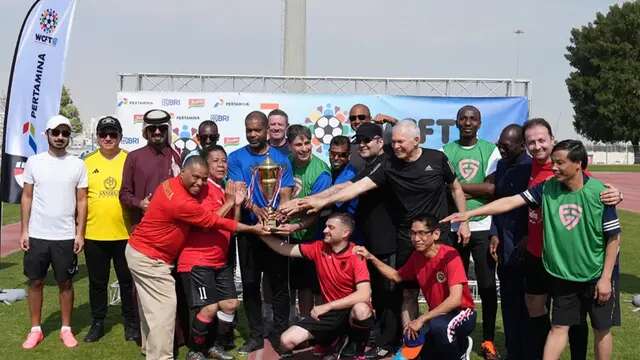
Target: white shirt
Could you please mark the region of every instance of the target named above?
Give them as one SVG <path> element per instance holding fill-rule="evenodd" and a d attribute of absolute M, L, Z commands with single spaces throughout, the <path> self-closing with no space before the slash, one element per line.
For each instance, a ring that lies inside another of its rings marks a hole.
<path fill-rule="evenodd" d="M 24 174 L 24 183 L 33 184 L 33 197 L 29 222 L 29 236 L 36 238 L 48 240 L 70 240 L 75 238 L 76 228 L 75 216 L 76 210 L 76 192 L 78 188 L 88 188 L 88 179 L 84 162 L 75 156 L 67 154 L 61 157 L 55 157 L 48 152 L 44 152 L 29 157 L 25 166 Z"/>

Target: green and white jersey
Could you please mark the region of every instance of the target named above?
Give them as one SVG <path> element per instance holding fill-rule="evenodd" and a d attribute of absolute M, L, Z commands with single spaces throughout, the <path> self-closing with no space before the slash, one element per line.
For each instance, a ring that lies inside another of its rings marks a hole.
<path fill-rule="evenodd" d="M 448 144 L 444 145 L 443 150 L 452 166 L 455 171 L 456 177 L 461 184 L 474 184 L 483 183 L 488 176 L 494 173 L 501 156 L 497 148 L 494 144 L 482 139 L 478 139 L 476 144 L 469 146 L 461 146 L 457 140 Z M 491 216 L 481 216 L 472 218 L 469 224 L 471 231 L 485 231 L 490 229 L 491 223 Z M 466 206 L 467 210 L 471 210 L 480 207 L 488 202 L 488 198 L 471 198 L 466 201 Z M 451 231 L 457 231 L 459 226 L 457 223 L 451 226 Z"/>
<path fill-rule="evenodd" d="M 621 232 L 620 224 L 614 207 L 603 205 L 600 199 L 600 193 L 605 187 L 603 183 L 585 175 L 583 189 L 572 191 L 554 177 L 520 194 L 531 207 L 541 207 L 543 219 L 543 251 L 542 256 L 545 269 L 552 275 L 558 278 L 571 281 L 586 282 L 599 278 L 603 270 L 605 257 L 605 250 L 608 239 Z"/>

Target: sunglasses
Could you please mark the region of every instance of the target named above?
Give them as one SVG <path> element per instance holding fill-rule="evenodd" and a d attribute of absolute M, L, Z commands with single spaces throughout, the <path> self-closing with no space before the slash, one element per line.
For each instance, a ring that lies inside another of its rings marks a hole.
<path fill-rule="evenodd" d="M 349 120 L 352 121 L 357 120 L 355 119 L 362 121 L 366 120 L 369 116 L 364 114 L 360 114 L 358 115 L 351 115 L 349 116 Z"/>
<path fill-rule="evenodd" d="M 219 139 L 219 134 L 207 134 L 205 135 L 198 135 L 199 139 L 203 142 L 205 142 L 205 143 L 209 141 L 213 142 L 217 142 Z"/>
<path fill-rule="evenodd" d="M 101 132 L 97 135 L 101 138 L 106 138 L 108 137 L 112 139 L 117 139 L 119 135 L 117 132 Z"/>
<path fill-rule="evenodd" d="M 61 135 L 66 138 L 68 138 L 71 134 L 72 133 L 68 130 L 51 129 L 50 132 L 51 136 L 56 137 L 60 136 Z"/>
<path fill-rule="evenodd" d="M 356 143 L 359 144 L 365 142 L 363 143 L 367 144 L 374 140 L 379 139 L 379 138 L 380 137 L 376 136 L 372 138 L 370 137 L 364 137 L 356 139 Z"/>
<path fill-rule="evenodd" d="M 347 158 L 349 156 L 349 152 L 338 152 L 330 151 L 330 157 L 334 157 Z"/>
<path fill-rule="evenodd" d="M 164 132 L 168 131 L 168 126 L 166 125 L 154 126 L 156 125 L 153 125 L 146 127 L 146 130 L 151 132 L 154 133 L 158 130 L 162 131 L 160 132 Z"/>

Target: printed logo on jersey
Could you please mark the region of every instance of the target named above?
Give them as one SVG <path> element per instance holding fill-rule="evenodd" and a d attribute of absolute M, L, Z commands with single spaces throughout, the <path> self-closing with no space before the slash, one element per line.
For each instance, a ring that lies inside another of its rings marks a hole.
<path fill-rule="evenodd" d="M 299 195 L 302 190 L 302 180 L 300 177 L 296 176 L 294 178 L 294 187 L 292 193 L 292 197 L 295 198 Z"/>
<path fill-rule="evenodd" d="M 117 182 L 115 178 L 111 176 L 108 176 L 104 181 L 104 187 L 109 190 L 114 190 L 117 184 Z"/>
<path fill-rule="evenodd" d="M 436 279 L 438 282 L 439 283 L 444 283 L 446 280 L 446 276 L 443 271 L 438 271 L 436 274 Z"/>
<path fill-rule="evenodd" d="M 560 220 L 567 230 L 571 230 L 579 223 L 582 213 L 582 209 L 579 205 L 575 204 L 564 204 L 559 207 Z"/>
<path fill-rule="evenodd" d="M 474 178 L 478 171 L 480 167 L 480 162 L 476 160 L 470 159 L 462 159 L 458 164 L 459 171 L 464 180 L 470 180 Z"/>

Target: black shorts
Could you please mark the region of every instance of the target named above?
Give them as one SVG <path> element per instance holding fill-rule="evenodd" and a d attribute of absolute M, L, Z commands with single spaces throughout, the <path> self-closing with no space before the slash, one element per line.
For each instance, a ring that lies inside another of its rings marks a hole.
<path fill-rule="evenodd" d="M 305 317 L 295 323 L 294 325 L 301 327 L 308 331 L 319 344 L 327 344 L 337 337 L 346 334 L 349 325 L 350 309 L 342 309 L 340 310 L 332 310 L 320 316 L 318 320 L 316 320 L 310 317 Z"/>
<path fill-rule="evenodd" d="M 318 279 L 314 263 L 306 258 L 289 258 L 289 281 L 291 289 L 297 290 L 306 289 L 311 289 L 315 295 L 320 293 L 320 292 Z"/>
<path fill-rule="evenodd" d="M 414 249 L 413 245 L 411 241 L 410 233 L 410 229 L 406 227 L 398 227 L 397 236 L 396 266 L 397 269 L 401 268 L 408 260 Z M 399 285 L 402 289 L 413 290 L 419 290 L 420 288 L 418 282 L 413 280 L 408 281 L 404 281 Z"/>
<path fill-rule="evenodd" d="M 606 330 L 615 325 L 619 325 L 619 319 L 616 319 L 616 293 L 617 282 L 612 280 L 612 295 L 606 303 L 600 305 L 594 297 L 594 294 L 597 280 L 586 282 L 577 282 L 551 277 L 552 310 L 551 317 L 551 321 L 553 325 L 569 326 L 580 324 L 586 321 L 586 315 L 589 314 L 592 327 L 598 330 Z"/>
<path fill-rule="evenodd" d="M 53 269 L 55 280 L 60 283 L 71 280 L 78 271 L 78 267 L 77 256 L 74 252 L 74 240 L 46 240 L 29 237 L 29 250 L 25 252 L 23 263 L 24 270 L 24 275 L 30 280 L 45 280 L 50 264 Z"/>
<path fill-rule="evenodd" d="M 237 298 L 236 290 L 234 280 L 233 268 L 228 265 L 221 268 L 216 268 L 204 266 L 193 266 L 190 272 L 180 273 L 187 302 L 190 308 L 196 309 L 225 300 Z"/>
<path fill-rule="evenodd" d="M 458 240 L 458 236 L 457 232 L 449 232 L 449 239 L 459 253 L 464 265 L 465 271 L 468 275 L 471 255 L 473 257 L 475 278 L 479 289 L 496 288 L 496 283 L 495 279 L 496 275 L 496 265 L 495 261 L 491 256 L 489 252 L 489 231 L 472 231 L 469 242 L 464 247 Z"/>
<path fill-rule="evenodd" d="M 550 286 L 552 282 L 552 276 L 546 271 L 541 257 L 537 257 L 533 255 L 528 251 L 524 251 L 526 253 L 524 262 L 525 266 L 525 293 L 533 295 L 544 295 L 550 293 Z"/>

